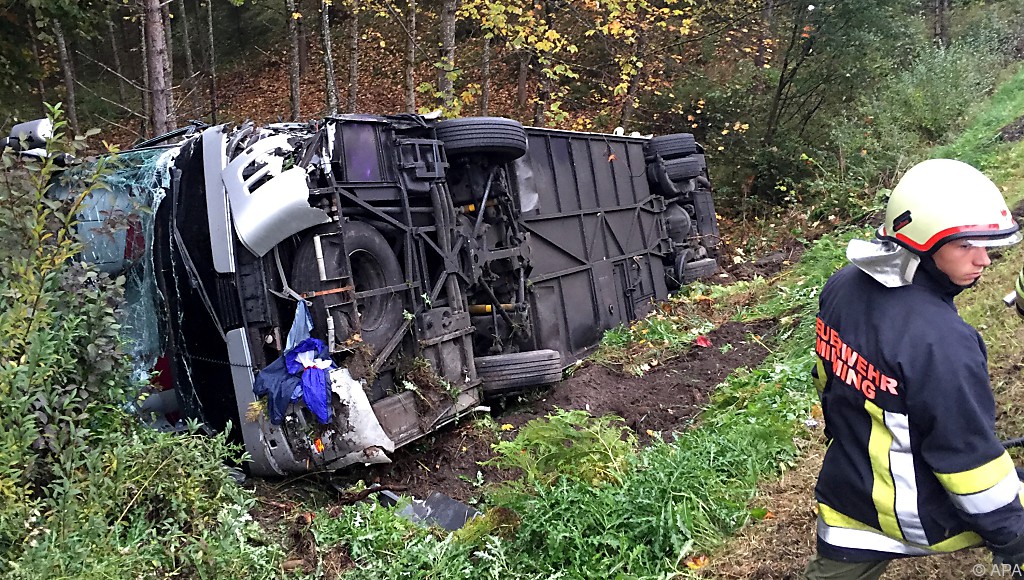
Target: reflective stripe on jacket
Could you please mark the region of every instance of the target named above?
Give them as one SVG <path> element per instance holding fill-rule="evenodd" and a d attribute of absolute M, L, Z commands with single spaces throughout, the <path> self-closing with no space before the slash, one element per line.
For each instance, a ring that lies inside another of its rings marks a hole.
<path fill-rule="evenodd" d="M 834 275 L 822 290 L 816 330 L 817 375 L 829 444 L 815 491 L 819 506 L 818 551 L 828 559 L 862 561 L 953 551 L 987 542 L 1003 545 L 1024 532 L 1024 510 L 1020 498 L 1021 488 L 1012 462 L 995 435 L 995 402 L 988 382 L 986 349 L 977 331 L 959 317 L 952 300 L 954 292 L 929 271 L 919 270 L 912 285 L 888 289 L 851 265 Z"/>

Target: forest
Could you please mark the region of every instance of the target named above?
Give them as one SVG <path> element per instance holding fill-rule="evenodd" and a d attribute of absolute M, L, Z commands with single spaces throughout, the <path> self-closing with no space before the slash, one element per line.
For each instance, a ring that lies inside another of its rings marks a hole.
<path fill-rule="evenodd" d="M 188 125 L 306 120 L 345 114 L 439 113 L 444 117 L 501 116 L 532 126 L 600 133 L 693 134 L 706 153 L 724 245 L 715 276 L 685 285 L 642 319 L 609 330 L 591 356 L 565 369 L 561 383 L 462 420 L 395 453 L 391 465 L 279 479 L 246 477 L 242 446 L 196 422 L 175 435 L 143 427 L 127 408 L 149 377 L 134 376 L 120 334 L 128 284 L 79 261 L 74 212 L 46 195 L 61 169 L 53 159 L 25 163 L 8 148 L 0 159 L 0 547 L 0 576 L 14 578 L 686 578 L 785 578 L 799 576 L 814 548 L 813 485 L 825 446 L 820 407 L 810 380 L 818 290 L 844 262 L 847 241 L 872 236 L 890 188 L 909 166 L 929 157 L 953 157 L 977 166 L 999 185 L 1019 222 L 1024 204 L 1024 5 L 1016 0 L 270 0 L 0 0 L 0 135 L 19 122 L 50 115 L 56 132 L 47 149 L 98 161 L 85 193 L 100 190 L 111 170 L 104 155 Z M 1020 271 L 1022 251 L 996 251 L 984 281 L 956 305 L 986 340 L 1001 437 L 1017 437 L 1024 428 L 1024 382 L 1019 376 L 1024 327 L 1000 302 Z M 374 485 L 421 497 L 437 489 L 479 511 L 480 516 L 455 533 L 417 525 L 369 496 Z M 891 577 L 960 578 L 992 557 L 982 549 L 908 560 L 890 569 Z"/>
<path fill-rule="evenodd" d="M 936 0 L 808 3 L 777 0 L 709 2 L 665 0 L 436 1 L 358 0 L 108 2 L 31 0 L 27 2 L 5 1 L 0 27 L 0 95 L 5 125 L 45 115 L 43 104 L 61 102 L 72 132 L 100 126 L 106 139 L 124 146 L 196 120 L 208 123 L 313 119 L 335 113 L 388 113 L 440 110 L 447 116 L 507 116 L 531 125 L 590 131 L 692 132 L 709 152 L 720 206 L 730 215 L 764 217 L 784 207 L 799 207 L 815 218 L 862 213 L 876 187 L 885 187 L 921 148 L 940 141 L 961 124 L 968 106 L 992 87 L 999 70 L 1021 53 L 1020 7 L 1016 2 Z"/>

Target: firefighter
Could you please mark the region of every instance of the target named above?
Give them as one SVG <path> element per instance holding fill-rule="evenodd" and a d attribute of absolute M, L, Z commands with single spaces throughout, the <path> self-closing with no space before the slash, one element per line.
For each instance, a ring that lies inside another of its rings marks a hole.
<path fill-rule="evenodd" d="M 1017 312 L 1019 316 L 1024 317 L 1024 269 L 1023 267 L 1017 278 L 1015 286 L 1014 303 Z"/>
<path fill-rule="evenodd" d="M 1021 487 L 1014 465 L 995 434 L 995 401 L 989 385 L 986 348 L 978 332 L 959 316 L 952 298 L 977 282 L 990 261 L 986 248 L 1020 242 L 1019 228 L 995 184 L 972 166 L 955 160 L 932 159 L 910 168 L 893 191 L 875 241 L 853 240 L 846 251 L 850 264 L 829 278 L 820 295 L 815 347 L 818 358 L 813 374 L 820 395 L 828 446 L 815 490 L 818 505 L 817 552 L 806 569 L 807 578 L 878 578 L 892 558 L 927 555 L 986 545 L 999 563 L 1024 564 L 1024 508 L 1019 497 Z"/>

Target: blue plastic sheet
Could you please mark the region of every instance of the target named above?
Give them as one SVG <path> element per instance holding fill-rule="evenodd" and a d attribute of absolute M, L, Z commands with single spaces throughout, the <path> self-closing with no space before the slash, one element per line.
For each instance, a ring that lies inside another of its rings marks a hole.
<path fill-rule="evenodd" d="M 325 346 L 320 340 L 313 338 L 306 338 L 269 365 L 257 375 L 254 385 L 254 395 L 268 397 L 268 412 L 272 424 L 279 425 L 283 422 L 289 404 L 297 399 L 300 391 L 302 401 L 323 425 L 330 422 L 332 415 L 330 383 L 328 373 L 334 366 Z"/>

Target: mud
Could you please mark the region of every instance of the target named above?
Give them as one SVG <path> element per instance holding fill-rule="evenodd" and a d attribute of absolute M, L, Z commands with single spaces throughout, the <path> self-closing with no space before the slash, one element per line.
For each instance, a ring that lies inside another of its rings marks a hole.
<path fill-rule="evenodd" d="M 999 136 L 1000 140 L 1008 142 L 1013 142 L 1021 140 L 1024 135 L 1024 117 L 1019 117 L 1019 118 L 1000 129 Z"/>
<path fill-rule="evenodd" d="M 422 498 L 435 490 L 462 501 L 472 502 L 478 499 L 485 485 L 511 479 L 518 474 L 479 464 L 493 457 L 491 446 L 499 440 L 512 438 L 520 427 L 530 420 L 540 418 L 558 409 L 587 411 L 594 416 L 614 415 L 622 418 L 643 445 L 653 438 L 684 430 L 705 405 L 714 388 L 738 367 L 758 365 L 768 352 L 761 342 L 774 326 L 769 322 L 746 324 L 730 322 L 707 334 L 712 346 L 692 348 L 681 356 L 653 368 L 642 376 L 625 375 L 618 370 L 594 364 L 585 366 L 563 381 L 524 399 L 507 401 L 503 408 L 494 408 L 494 423 L 468 420 L 397 451 L 392 464 L 372 468 L 367 474 L 372 482 L 406 488 L 408 494 Z"/>

